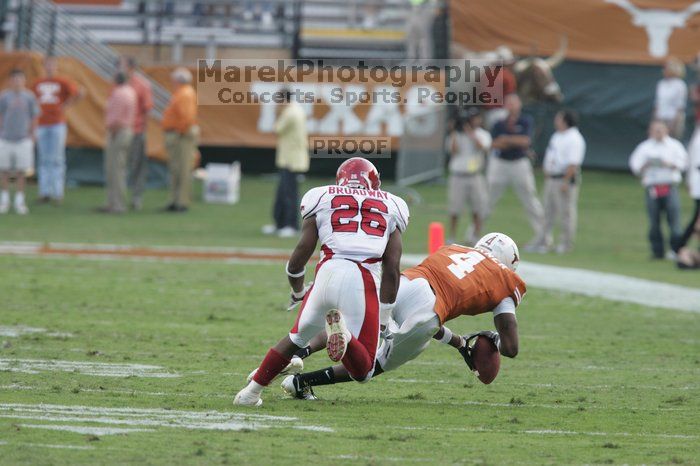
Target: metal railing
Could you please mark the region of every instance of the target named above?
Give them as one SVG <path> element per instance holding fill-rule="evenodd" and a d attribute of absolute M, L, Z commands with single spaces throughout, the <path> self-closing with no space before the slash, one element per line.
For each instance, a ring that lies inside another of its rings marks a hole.
<path fill-rule="evenodd" d="M 47 0 L 17 0 L 11 3 L 7 10 L 8 20 L 13 22 L 14 28 L 5 29 L 7 34 L 5 40 L 13 42 L 15 49 L 37 51 L 46 55 L 71 56 L 81 61 L 103 78 L 112 81 L 120 55 L 113 49 L 97 40 L 94 36 L 79 25 L 71 15 L 66 13 L 58 6 Z M 156 82 L 150 79 L 153 91 L 154 108 L 153 115 L 160 119 L 170 97 L 169 92 Z"/>

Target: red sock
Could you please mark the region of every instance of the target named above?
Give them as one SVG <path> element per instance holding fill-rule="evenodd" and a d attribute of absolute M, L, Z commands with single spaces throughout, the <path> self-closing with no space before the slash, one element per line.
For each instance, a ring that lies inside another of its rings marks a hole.
<path fill-rule="evenodd" d="M 353 336 L 347 347 L 346 352 L 341 361 L 343 365 L 348 371 L 353 379 L 357 381 L 364 381 L 364 380 L 372 369 L 374 362 L 366 348 Z"/>
<path fill-rule="evenodd" d="M 284 356 L 276 350 L 271 348 L 268 352 L 253 378 L 254 381 L 261 385 L 266 386 L 271 382 L 273 378 L 279 374 L 290 362 L 290 358 Z"/>

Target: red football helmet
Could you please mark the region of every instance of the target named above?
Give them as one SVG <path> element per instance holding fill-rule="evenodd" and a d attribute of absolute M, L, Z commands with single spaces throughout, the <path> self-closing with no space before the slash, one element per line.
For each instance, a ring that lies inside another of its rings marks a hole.
<path fill-rule="evenodd" d="M 381 183 L 379 173 L 373 164 L 366 159 L 359 157 L 356 157 L 345 160 L 339 167 L 337 171 L 336 178 L 337 185 L 344 186 L 354 186 L 366 189 L 379 189 Z"/>

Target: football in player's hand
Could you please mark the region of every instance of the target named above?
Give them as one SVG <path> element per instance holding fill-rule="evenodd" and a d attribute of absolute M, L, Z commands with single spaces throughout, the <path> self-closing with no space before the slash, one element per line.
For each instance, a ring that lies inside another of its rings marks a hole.
<path fill-rule="evenodd" d="M 500 365 L 500 354 L 493 340 L 486 337 L 478 336 L 472 348 L 472 356 L 476 375 L 482 383 L 489 384 L 495 379 L 499 371 Z"/>

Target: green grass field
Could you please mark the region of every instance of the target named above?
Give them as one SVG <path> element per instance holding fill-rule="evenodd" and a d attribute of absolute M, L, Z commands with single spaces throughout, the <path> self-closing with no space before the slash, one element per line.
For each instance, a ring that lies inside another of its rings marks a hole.
<path fill-rule="evenodd" d="M 531 288 L 518 313 L 522 348 L 516 360 L 502 360 L 501 372 L 493 384 L 485 387 L 469 372 L 456 351 L 435 342 L 418 360 L 365 384 L 346 384 L 316 389 L 320 402 L 302 402 L 285 398 L 276 383 L 266 391 L 261 409 L 235 408 L 230 401 L 269 347 L 289 330 L 295 315 L 282 311 L 289 297 L 282 264 L 116 261 L 0 256 L 0 464 L 252 464 L 257 465 L 300 464 L 698 464 L 700 456 L 700 315 L 653 308 Z M 108 218 L 89 211 L 102 202 L 102 190 L 95 188 L 72 189 L 64 207 L 31 206 L 32 215 L 0 217 L 0 241 L 50 241 L 155 245 L 240 246 L 291 249 L 294 241 L 260 237 L 258 228 L 265 223 L 273 186 L 268 178 L 250 178 L 243 183 L 241 203 L 234 207 L 197 204 L 189 214 L 173 216 L 154 212 L 165 200 L 164 191 L 148 192 L 146 211 Z M 641 188 L 627 175 L 587 173 L 581 203 L 580 236 L 576 252 L 566 256 L 525 256 L 527 260 L 619 273 L 700 288 L 699 274 L 678 272 L 670 262 L 649 262 Z M 423 203 L 412 206 L 412 223 L 405 238 L 407 252 L 424 253 L 427 223 L 445 220 L 444 186 L 420 187 Z M 511 194 L 504 199 L 489 225 L 527 242 L 530 231 L 516 201 Z M 459 319 L 449 326 L 455 331 L 468 332 L 493 327 L 489 316 Z M 307 369 L 323 368 L 330 363 L 322 352 L 307 359 Z M 323 180 L 309 180 L 307 187 Z"/>
<path fill-rule="evenodd" d="M 277 266 L 78 261 L 0 258 L 0 267 L 7 272 L 3 281 L 3 325 L 23 324 L 48 330 L 6 340 L 2 353 L 0 432 L 0 464 L 299 464 L 384 464 L 392 462 L 446 464 L 696 463 L 700 453 L 698 333 L 700 329 L 698 315 L 617 304 L 565 294 L 530 291 L 520 311 L 521 352 L 517 359 L 504 361 L 499 378 L 490 386 L 481 385 L 467 370 L 455 350 L 434 343 L 421 358 L 395 372 L 382 375 L 370 383 L 318 388 L 319 402 L 286 400 L 276 384 L 265 393 L 265 404 L 258 410 L 233 407 L 230 400 L 267 349 L 291 326 L 294 315 L 279 310 L 287 295 Z M 106 436 L 41 429 L 36 425 L 108 426 L 100 416 L 85 414 L 50 419 L 6 404 L 39 405 L 166 409 L 177 418 L 182 411 L 261 414 L 296 418 L 290 422 L 269 421 L 270 428 L 221 431 L 150 425 L 122 425 L 153 430 Z M 180 378 L 108 377 L 41 369 L 36 373 L 12 372 L 26 359 L 156 365 Z M 492 326 L 488 317 L 458 319 L 453 328 L 465 332 Z M 307 360 L 309 369 L 329 364 L 322 353 Z M 330 428 L 333 433 L 293 429 L 294 424 Z M 79 447 L 88 449 L 56 449 L 45 445 Z"/>

